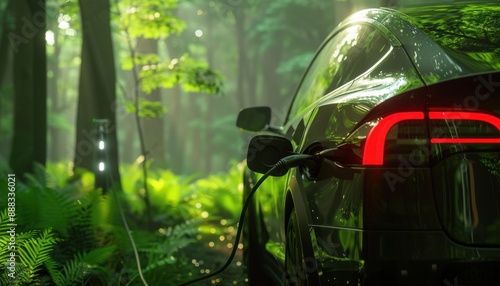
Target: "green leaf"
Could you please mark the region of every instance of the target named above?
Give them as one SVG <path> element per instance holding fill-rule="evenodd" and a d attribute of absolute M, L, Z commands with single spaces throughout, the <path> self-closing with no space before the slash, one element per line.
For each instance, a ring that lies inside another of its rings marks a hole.
<path fill-rule="evenodd" d="M 167 111 L 166 107 L 163 106 L 162 102 L 158 101 L 149 101 L 145 99 L 142 99 L 139 104 L 139 110 L 140 108 L 139 115 L 140 117 L 149 118 L 153 118 L 162 117 Z"/>
<path fill-rule="evenodd" d="M 22 264 L 26 269 L 25 277 L 27 282 L 31 282 L 35 277 L 37 273 L 41 268 L 44 262 L 51 259 L 50 254 L 53 249 L 54 245 L 57 241 L 54 237 L 51 229 L 45 229 L 40 235 L 39 237 L 33 237 L 26 240 L 20 243 L 18 250 L 19 255 L 19 259 Z"/>
<path fill-rule="evenodd" d="M 128 28 L 129 32 L 132 37 L 142 37 L 152 39 L 166 38 L 172 34 L 178 34 L 187 26 L 184 22 L 174 15 L 174 10 L 178 4 L 178 0 L 165 0 L 161 1 L 151 0 L 142 0 L 138 6 L 130 6 L 130 2 L 122 1 L 119 9 L 122 11 L 121 20 L 123 26 Z"/>
<path fill-rule="evenodd" d="M 142 90 L 146 93 L 150 93 L 154 90 L 160 88 L 170 88 L 179 83 L 183 89 L 188 92 L 196 92 L 214 94 L 222 94 L 223 80 L 223 76 L 215 70 L 210 69 L 206 63 L 193 59 L 186 55 L 180 58 L 171 60 L 160 64 L 152 65 L 142 69 L 140 73 L 141 85 Z"/>
<path fill-rule="evenodd" d="M 86 276 L 86 275 L 90 274 L 91 270 L 98 268 L 104 264 L 114 252 L 116 248 L 115 246 L 109 246 L 89 250 L 91 251 L 77 253 L 73 258 L 73 259 L 67 262 L 63 265 L 62 270 L 58 276 L 60 280 L 61 285 L 73 285 L 82 282 Z"/>

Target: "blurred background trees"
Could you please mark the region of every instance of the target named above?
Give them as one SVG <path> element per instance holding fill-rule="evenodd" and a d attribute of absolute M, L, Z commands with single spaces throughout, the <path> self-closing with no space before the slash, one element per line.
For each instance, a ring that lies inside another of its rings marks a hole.
<path fill-rule="evenodd" d="M 78 1 L 49 0 L 36 2 L 30 9 L 21 9 L 33 1 L 8 1 L 0 3 L 1 26 L 0 31 L 0 154 L 6 161 L 13 156 L 11 163 L 30 165 L 34 161 L 42 163 L 46 160 L 71 162 L 89 168 L 83 161 L 88 152 L 83 142 L 90 140 L 81 132 L 92 127 L 89 118 L 116 118 L 117 155 L 120 163 L 141 162 L 142 154 L 133 116 L 134 110 L 132 97 L 135 87 L 129 47 L 123 31 L 124 20 L 130 21 L 130 34 L 134 51 L 140 58 L 135 69 L 143 72 L 160 64 L 173 65 L 184 56 L 195 62 L 199 72 L 207 68 L 221 74 L 224 79 L 219 93 L 215 96 L 173 84 L 171 78 L 161 78 L 159 69 L 149 74 L 147 92 L 141 89 L 141 122 L 144 133 L 145 151 L 153 168 L 168 168 L 179 174 L 196 173 L 202 175 L 228 170 L 231 161 L 244 159 L 246 150 L 245 136 L 233 126 L 240 108 L 256 105 L 273 106 L 275 123 L 280 124 L 285 117 L 287 104 L 300 77 L 316 49 L 330 31 L 343 17 L 360 8 L 379 5 L 378 1 L 364 1 L 290 0 L 274 1 L 254 0 L 114 1 L 109 2 L 109 18 L 95 5 L 91 5 L 90 14 L 102 22 L 98 31 L 92 32 L 92 20 L 85 20 L 85 4 L 81 8 Z M 22 26 L 33 22 L 33 13 L 46 14 L 46 27 L 35 27 L 39 34 L 45 30 L 45 46 L 42 38 L 29 38 L 26 44 L 13 45 L 13 35 L 23 35 L 28 29 Z M 99 34 L 106 34 L 105 27 L 109 24 L 112 42 L 98 44 L 90 50 L 84 37 L 99 39 Z M 28 57 L 16 52 L 15 48 L 27 49 L 37 44 L 36 53 Z M 37 86 L 28 83 L 29 78 L 19 74 L 21 68 L 34 75 Z M 40 60 L 31 66 L 24 64 L 20 60 L 35 63 L 30 57 L 36 57 Z M 32 88 L 31 95 L 19 88 Z M 28 170 L 33 167 L 19 167 L 19 170 Z M 34 116 L 39 119 L 21 119 Z M 92 51 L 93 57 L 85 56 Z M 19 99 L 22 104 L 13 104 Z M 47 110 L 42 109 L 46 102 Z"/>
<path fill-rule="evenodd" d="M 4 84 L 3 77 L 8 76 L 10 83 L 10 101 L 6 98 L 2 101 L 10 108 L 11 118 L 11 130 L 20 130 L 16 132 L 11 132 L 11 143 L 9 163 L 12 168 L 20 173 L 33 171 L 33 162 L 44 163 L 46 159 L 46 129 L 47 109 L 46 55 L 45 35 L 46 25 L 45 0 L 36 3 L 32 1 L 10 1 L 2 3 L 4 10 L 1 14 L 5 23 L 2 31 L 1 42 L 2 48 L 0 80 L 0 88 Z M 4 129 L 10 127 L 4 123 Z"/>

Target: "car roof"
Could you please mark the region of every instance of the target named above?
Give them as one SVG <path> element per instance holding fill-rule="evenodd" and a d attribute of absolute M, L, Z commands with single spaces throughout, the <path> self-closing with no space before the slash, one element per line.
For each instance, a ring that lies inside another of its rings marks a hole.
<path fill-rule="evenodd" d="M 481 3 L 475 2 L 434 5 L 421 5 L 410 7 L 403 7 L 396 9 L 383 8 L 375 9 L 367 9 L 354 14 L 339 25 L 340 30 L 343 26 L 361 22 L 367 22 L 378 27 L 394 45 L 400 45 L 404 47 L 426 85 L 471 75 L 491 72 L 500 70 L 500 2 Z M 397 38 L 397 44 L 393 38 Z"/>

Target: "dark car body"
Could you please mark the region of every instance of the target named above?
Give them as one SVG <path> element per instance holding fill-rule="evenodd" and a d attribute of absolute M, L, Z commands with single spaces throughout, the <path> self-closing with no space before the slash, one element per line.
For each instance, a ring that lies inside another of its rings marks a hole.
<path fill-rule="evenodd" d="M 265 108 L 251 108 L 241 112 L 238 126 L 244 129 L 280 136 L 290 141 L 296 153 L 322 154 L 321 166 L 313 170 L 303 167 L 291 168 L 285 176 L 267 178 L 253 198 L 245 227 L 244 242 L 250 280 L 256 283 L 302 285 L 499 285 L 500 277 L 500 4 L 495 2 L 412 7 L 396 11 L 384 8 L 363 10 L 348 18 L 338 26 L 321 46 L 300 83 L 283 126 L 271 128 Z M 245 194 L 253 187 L 260 175 L 247 169 L 244 176 Z"/>

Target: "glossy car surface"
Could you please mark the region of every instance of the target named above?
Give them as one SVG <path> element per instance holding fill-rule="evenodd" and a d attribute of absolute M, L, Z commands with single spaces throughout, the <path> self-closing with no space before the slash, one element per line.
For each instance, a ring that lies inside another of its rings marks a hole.
<path fill-rule="evenodd" d="M 299 84 L 287 118 L 281 127 L 269 127 L 271 111 L 263 107 L 242 110 L 237 124 L 240 128 L 264 134 L 257 146 L 250 146 L 247 160 L 271 165 L 265 141 L 274 142 L 274 136 L 288 140 L 296 153 L 311 154 L 321 157 L 319 166 L 312 168 L 302 166 L 290 169 L 284 176 L 271 177 L 265 181 L 253 197 L 244 231 L 245 257 L 252 285 L 497 285 L 499 280 L 500 254 L 500 9 L 499 3 L 475 4 L 408 7 L 399 11 L 388 9 L 370 9 L 359 12 L 343 21 L 323 43 Z M 246 195 L 261 176 L 255 169 L 246 169 L 243 177 Z"/>

